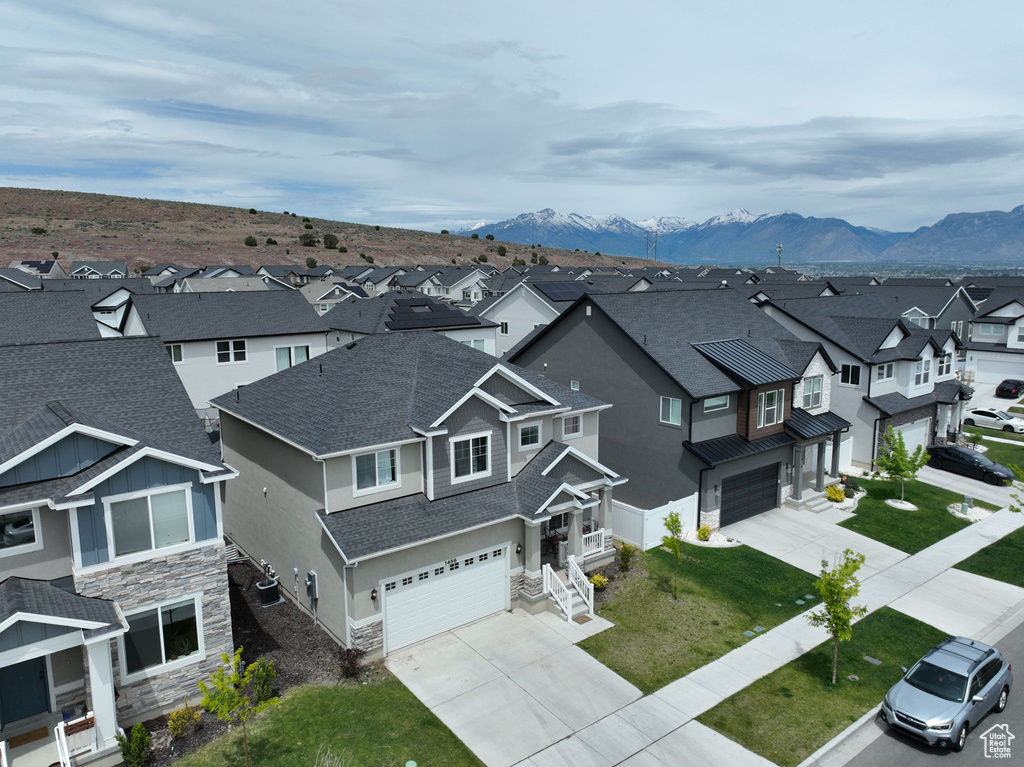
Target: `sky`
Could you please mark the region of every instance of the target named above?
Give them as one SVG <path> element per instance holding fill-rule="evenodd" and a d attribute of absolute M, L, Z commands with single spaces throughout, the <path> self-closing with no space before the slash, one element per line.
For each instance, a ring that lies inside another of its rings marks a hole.
<path fill-rule="evenodd" d="M 595 216 L 680 216 L 699 221 L 742 207 L 755 214 L 790 211 L 902 232 L 929 225 L 952 212 L 1010 209 L 1024 202 L 1024 79 L 1021 74 L 1024 3 L 1007 1 L 732 2 L 521 0 L 517 3 L 308 0 L 300 4 L 229 0 L 0 2 L 0 186 L 71 190 L 247 207 L 364 223 L 439 231 L 501 220 L 546 207 Z"/>

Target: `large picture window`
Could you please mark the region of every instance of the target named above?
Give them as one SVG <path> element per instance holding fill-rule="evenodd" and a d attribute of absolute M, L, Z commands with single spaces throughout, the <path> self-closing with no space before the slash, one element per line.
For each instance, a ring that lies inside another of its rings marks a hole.
<path fill-rule="evenodd" d="M 784 418 L 783 397 L 783 390 L 779 390 L 758 393 L 758 409 L 757 424 L 758 428 L 771 426 L 782 422 Z"/>
<path fill-rule="evenodd" d="M 466 480 L 478 477 L 488 476 L 490 474 L 489 435 L 476 435 L 471 437 L 452 441 L 452 468 L 454 480 Z"/>
<path fill-rule="evenodd" d="M 278 372 L 306 361 L 309 359 L 309 345 L 298 345 L 300 346 L 282 347 L 275 348 L 276 368 Z"/>
<path fill-rule="evenodd" d="M 143 551 L 158 549 L 189 542 L 191 538 L 190 530 L 188 490 L 184 487 L 172 490 L 123 500 L 108 501 L 109 514 L 114 556 L 119 557 Z"/>
<path fill-rule="evenodd" d="M 186 658 L 199 655 L 202 651 L 201 634 L 201 621 L 197 612 L 197 600 L 193 598 L 184 601 L 167 604 L 134 613 L 126 616 L 130 629 L 124 634 L 124 670 L 128 675 L 155 668 Z"/>
<path fill-rule="evenodd" d="M 817 408 L 821 406 L 821 396 L 823 380 L 823 376 L 817 376 L 803 381 L 802 404 L 802 408 L 807 409 Z"/>
<path fill-rule="evenodd" d="M 356 491 L 368 491 L 393 485 L 398 485 L 399 481 L 398 458 L 398 449 L 391 449 L 355 456 Z"/>

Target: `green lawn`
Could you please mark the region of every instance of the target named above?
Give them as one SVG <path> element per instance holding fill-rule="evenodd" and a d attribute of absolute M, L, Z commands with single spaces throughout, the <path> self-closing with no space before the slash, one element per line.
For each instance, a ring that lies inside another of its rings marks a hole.
<path fill-rule="evenodd" d="M 671 599 L 672 555 L 658 548 L 646 553 L 642 572 L 633 573 L 611 600 L 602 606 L 600 614 L 616 626 L 581 642 L 579 646 L 647 694 L 744 644 L 749 638 L 741 633 L 759 626 L 772 628 L 815 604 L 797 605 L 794 601 L 814 592 L 814 576 L 746 546 L 731 548 L 707 548 L 684 544 L 685 557 L 680 568 L 679 601 Z"/>
<path fill-rule="evenodd" d="M 390 677 L 379 682 L 360 686 L 303 686 L 289 691 L 279 706 L 272 708 L 250 723 L 249 743 L 251 763 L 260 767 L 315 767 L 320 750 L 329 748 L 339 765 L 400 766 L 413 759 L 420 765 L 478 765 L 482 764 L 459 739 L 406 688 L 396 678 Z M 177 762 L 180 767 L 245 767 L 241 728 L 237 727 L 230 733 Z"/>
<path fill-rule="evenodd" d="M 1024 468 L 1024 445 L 1020 446 L 990 441 L 986 441 L 984 444 L 987 449 L 983 453 L 991 460 L 1008 466 L 1013 465 Z"/>
<path fill-rule="evenodd" d="M 1024 588 L 1024 568 L 1020 567 L 1024 559 L 1024 529 L 1019 529 L 982 549 L 970 557 L 957 564 L 956 568 L 1018 586 Z"/>
<path fill-rule="evenodd" d="M 887 479 L 867 480 L 859 480 L 867 493 L 858 503 L 854 516 L 840 525 L 908 553 L 914 554 L 971 524 L 948 513 L 947 505 L 962 501 L 962 495 L 917 481 L 906 482 L 905 499 L 918 507 L 917 511 L 906 511 L 889 506 L 885 499 L 900 499 L 900 481 Z"/>
<path fill-rule="evenodd" d="M 1004 432 L 976 427 L 964 427 L 964 432 L 971 435 L 976 438 L 980 438 L 993 437 L 999 439 L 1005 439 L 1020 442 L 1024 442 L 1024 434 L 1018 434 L 1011 432 Z"/>
<path fill-rule="evenodd" d="M 830 640 L 739 692 L 698 717 L 699 721 L 779 765 L 790 766 L 798 764 L 882 700 L 886 692 L 901 676 L 900 666 L 909 666 L 947 635 L 937 629 L 888 608 L 883 608 L 854 625 L 853 640 L 840 644 L 839 673 L 836 686 L 831 685 L 832 644 Z M 864 660 L 865 655 L 883 661 L 878 667 Z M 848 675 L 858 676 L 858 681 L 850 681 Z"/>

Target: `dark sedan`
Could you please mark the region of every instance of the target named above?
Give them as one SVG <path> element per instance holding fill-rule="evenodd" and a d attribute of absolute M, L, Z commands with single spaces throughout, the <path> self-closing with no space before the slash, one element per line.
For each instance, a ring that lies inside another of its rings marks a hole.
<path fill-rule="evenodd" d="M 1024 381 L 1016 379 L 1006 379 L 997 386 L 995 393 L 997 397 L 1012 398 L 1020 398 L 1024 393 Z"/>
<path fill-rule="evenodd" d="M 977 451 L 967 448 L 950 445 L 934 445 L 928 447 L 927 451 L 930 457 L 928 465 L 934 468 L 948 471 L 983 480 L 988 484 L 999 485 L 1013 480 L 1014 476 L 1011 470 L 1005 466 L 992 461 Z"/>

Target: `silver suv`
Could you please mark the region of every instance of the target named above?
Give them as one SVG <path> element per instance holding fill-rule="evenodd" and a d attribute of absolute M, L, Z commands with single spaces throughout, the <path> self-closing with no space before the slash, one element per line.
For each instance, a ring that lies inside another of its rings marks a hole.
<path fill-rule="evenodd" d="M 887 724 L 932 745 L 959 751 L 964 747 L 969 730 L 991 710 L 1001 712 L 1005 708 L 1012 681 L 1012 668 L 996 648 L 962 637 L 949 637 L 931 650 L 908 671 L 888 692 L 881 707 L 880 715 Z"/>

